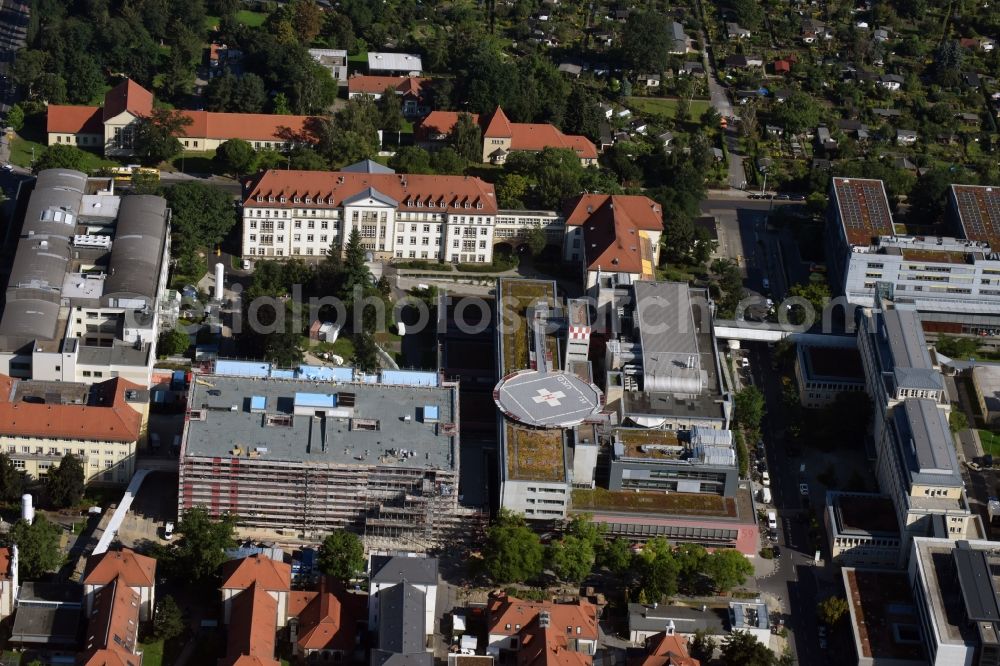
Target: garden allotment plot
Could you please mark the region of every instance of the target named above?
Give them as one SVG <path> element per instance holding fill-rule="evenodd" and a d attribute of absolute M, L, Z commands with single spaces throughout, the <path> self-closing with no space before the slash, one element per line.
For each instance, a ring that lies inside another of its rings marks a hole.
<path fill-rule="evenodd" d="M 571 427 L 594 415 L 601 408 L 602 394 L 599 388 L 575 375 L 559 371 L 541 372 L 534 370 L 525 370 L 506 375 L 494 389 L 494 398 L 498 407 L 507 417 L 530 426 L 551 428 L 558 427 Z"/>

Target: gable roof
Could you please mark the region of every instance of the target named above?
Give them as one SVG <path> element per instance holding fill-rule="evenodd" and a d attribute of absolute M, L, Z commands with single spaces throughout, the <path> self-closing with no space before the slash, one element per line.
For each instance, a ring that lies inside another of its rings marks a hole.
<path fill-rule="evenodd" d="M 334 584 L 325 576 L 320 582 L 319 592 L 292 592 L 289 601 L 289 614 L 298 617 L 299 622 L 298 637 L 298 646 L 304 650 L 337 650 L 349 652 L 356 646 L 358 622 L 366 620 L 367 596 L 360 594 L 353 594 Z"/>
<path fill-rule="evenodd" d="M 619 272 L 644 274 L 643 260 L 652 261 L 652 247 L 646 232 L 663 231 L 662 209 L 648 197 L 635 195 L 584 194 L 569 203 L 567 209 L 566 226 L 583 226 L 587 270 L 603 269 Z"/>
<path fill-rule="evenodd" d="M 278 562 L 259 553 L 239 560 L 232 560 L 225 563 L 222 570 L 223 578 L 222 589 L 246 589 L 256 584 L 262 589 L 272 591 L 286 591 L 290 589 L 291 568 L 289 564 Z"/>
<path fill-rule="evenodd" d="M 569 640 L 570 636 L 557 625 L 542 626 L 536 618 L 530 625 L 521 631 L 521 648 L 517 654 L 517 666 L 588 666 L 593 663 L 590 655 L 569 649 Z"/>
<path fill-rule="evenodd" d="M 546 148 L 561 148 L 573 150 L 581 159 L 596 159 L 598 155 L 597 147 L 586 137 L 578 135 L 567 135 L 553 125 L 546 123 L 512 123 L 499 106 L 491 116 L 481 117 L 476 114 L 469 114 L 483 129 L 483 138 L 507 138 L 511 140 L 510 151 L 540 151 Z M 432 111 L 422 122 L 420 127 L 421 135 L 427 138 L 449 134 L 459 118 L 460 112 Z"/>
<path fill-rule="evenodd" d="M 429 79 L 422 77 L 356 75 L 348 78 L 348 88 L 349 94 L 362 94 L 381 95 L 387 88 L 391 88 L 401 95 L 408 95 L 419 96 L 422 87 Z"/>
<path fill-rule="evenodd" d="M 438 562 L 437 558 L 373 555 L 371 559 L 371 571 L 370 580 L 374 583 L 407 583 L 413 585 L 436 585 L 438 581 Z"/>
<path fill-rule="evenodd" d="M 689 656 L 687 648 L 687 642 L 680 635 L 668 633 L 664 631 L 649 637 L 645 643 L 647 654 L 636 658 L 630 662 L 630 666 L 700 666 L 700 661 Z"/>
<path fill-rule="evenodd" d="M 121 580 L 115 579 L 94 594 L 94 609 L 89 619 L 86 633 L 84 657 L 81 661 L 88 666 L 111 665 L 124 665 L 141 662 L 141 658 L 136 658 L 135 653 L 137 642 L 140 596 Z"/>
<path fill-rule="evenodd" d="M 341 172 L 356 173 L 383 173 L 392 174 L 397 173 L 391 168 L 381 164 L 370 159 L 366 159 L 361 161 L 341 168 Z"/>
<path fill-rule="evenodd" d="M 522 647 L 517 654 L 518 666 L 589 666 L 592 662 L 592 657 L 569 649 L 569 638 L 596 641 L 598 637 L 596 606 L 583 599 L 567 604 L 523 601 L 500 592 L 490 595 L 487 606 L 488 633 L 492 635 L 519 636 Z"/>
<path fill-rule="evenodd" d="M 421 134 L 426 138 L 449 134 L 463 112 L 441 111 L 433 111 L 421 121 L 420 128 Z M 471 116 L 473 122 L 479 124 L 479 114 L 466 114 Z"/>
<path fill-rule="evenodd" d="M 151 92 L 130 79 L 125 79 L 106 93 L 103 106 L 102 121 L 106 122 L 111 119 L 126 111 L 136 116 L 147 116 L 151 113 L 153 106 L 153 96 Z"/>
<path fill-rule="evenodd" d="M 106 585 L 116 578 L 120 580 L 131 587 L 152 587 L 155 583 L 156 559 L 139 554 L 128 548 L 122 548 L 121 550 L 107 551 L 98 555 L 91 556 L 87 561 L 86 572 L 83 579 L 84 585 Z"/>
<path fill-rule="evenodd" d="M 276 599 L 256 583 L 233 597 L 227 643 L 227 655 L 218 662 L 220 666 L 242 666 L 252 664 L 262 666 L 278 666 L 278 662 L 274 659 L 278 605 Z"/>
<path fill-rule="evenodd" d="M 103 134 L 103 125 L 100 107 L 92 106 L 78 106 L 50 104 L 47 109 L 46 118 L 46 133 L 89 134 Z"/>
<path fill-rule="evenodd" d="M 298 137 L 307 138 L 311 135 L 309 128 L 310 116 L 244 113 L 218 113 L 203 111 L 186 111 L 179 111 L 184 116 L 190 118 L 192 122 L 181 129 L 179 136 L 224 140 L 237 138 L 249 141 L 291 141 Z"/>
<path fill-rule="evenodd" d="M 497 205 L 493 186 L 476 177 L 382 173 L 269 170 L 258 175 L 248 186 L 244 204 L 254 206 L 256 197 L 276 199 L 268 206 L 297 207 L 301 205 L 293 200 L 297 197 L 311 197 L 316 204 L 335 207 L 370 188 L 395 201 L 402 207 L 433 207 L 439 211 L 472 209 L 483 215 L 496 214 Z M 281 203 L 281 197 L 287 200 Z"/>
<path fill-rule="evenodd" d="M 379 614 L 377 648 L 384 651 L 399 654 L 411 654 L 425 651 L 425 639 L 429 628 L 425 626 L 425 593 L 409 583 L 393 586 L 378 593 Z"/>
<path fill-rule="evenodd" d="M 0 580 L 8 580 L 11 576 L 10 563 L 11 565 L 11 554 L 9 548 L 4 547 L 0 549 Z"/>
<path fill-rule="evenodd" d="M 120 377 L 107 380 L 91 387 L 87 404 L 51 404 L 20 401 L 12 402 L 15 387 L 20 380 L 0 374 L 0 435 L 19 437 L 38 437 L 56 439 L 99 441 L 134 442 L 139 438 L 142 419 L 141 414 L 131 407 L 125 399 L 125 391 L 130 390 L 141 390 L 140 386 Z"/>

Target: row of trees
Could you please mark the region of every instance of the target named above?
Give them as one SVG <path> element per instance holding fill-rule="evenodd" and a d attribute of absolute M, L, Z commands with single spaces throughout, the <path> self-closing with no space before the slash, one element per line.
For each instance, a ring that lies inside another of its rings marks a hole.
<path fill-rule="evenodd" d="M 59 463 L 49 468 L 43 483 L 47 504 L 53 508 L 60 509 L 75 506 L 83 499 L 85 484 L 85 473 L 80 459 L 72 454 L 65 454 Z M 29 489 L 28 477 L 24 471 L 16 468 L 7 453 L 0 453 L 0 501 L 15 502 L 20 500 L 23 493 Z"/>
<path fill-rule="evenodd" d="M 726 591 L 742 584 L 753 572 L 752 566 L 742 554 L 734 550 L 722 549 L 710 554 L 701 546 L 690 544 L 673 547 L 664 539 L 651 539 L 637 555 L 626 540 L 619 538 L 609 541 L 604 538 L 603 527 L 592 522 L 588 516 L 577 516 L 570 521 L 563 536 L 544 546 L 521 515 L 503 510 L 487 531 L 484 553 L 485 570 L 496 584 L 522 583 L 538 579 L 547 568 L 560 580 L 580 584 L 596 566 L 606 568 L 632 586 L 638 600 L 652 602 L 678 593 L 697 594 L 713 591 Z"/>

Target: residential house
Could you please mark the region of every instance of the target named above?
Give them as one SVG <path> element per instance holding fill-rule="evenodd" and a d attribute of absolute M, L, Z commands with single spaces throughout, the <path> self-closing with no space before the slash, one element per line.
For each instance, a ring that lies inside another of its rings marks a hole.
<path fill-rule="evenodd" d="M 755 67 L 763 67 L 763 60 L 760 56 L 750 55 L 734 54 L 727 57 L 725 63 L 726 68 L 745 69 Z"/>
<path fill-rule="evenodd" d="M 140 593 L 122 581 L 119 577 L 95 591 L 91 602 L 92 611 L 87 614 L 87 627 L 85 633 L 84 652 L 78 656 L 77 663 L 83 666 L 107 666 L 123 664 L 142 664 L 142 652 L 139 645 Z"/>
<path fill-rule="evenodd" d="M 705 69 L 702 62 L 694 61 L 688 61 L 690 62 L 685 62 L 682 69 L 677 73 L 690 76 L 705 76 Z"/>
<path fill-rule="evenodd" d="M 877 84 L 891 91 L 898 91 L 905 82 L 904 77 L 896 74 L 885 74 L 880 77 Z"/>
<path fill-rule="evenodd" d="M 50 104 L 47 110 L 47 145 L 68 145 L 96 149 L 108 156 L 128 157 L 134 153 L 134 133 L 139 119 L 150 115 L 153 107 L 153 94 L 127 78 L 106 93 L 103 107 L 58 105 Z M 312 119 L 307 116 L 241 113 L 218 113 L 203 111 L 180 111 L 191 122 L 178 132 L 178 137 L 186 150 L 205 151 L 215 150 L 226 140 L 239 138 L 248 141 L 257 149 L 277 149 L 288 148 L 297 143 L 310 142 L 314 139 L 309 129 Z"/>
<path fill-rule="evenodd" d="M 918 172 L 918 167 L 908 158 L 904 156 L 898 156 L 893 159 L 892 163 L 895 168 L 914 172 Z"/>
<path fill-rule="evenodd" d="M 818 144 L 826 150 L 831 150 L 836 149 L 838 144 L 831 136 L 829 129 L 824 126 L 818 126 L 816 133 L 816 139 Z"/>
<path fill-rule="evenodd" d="M 700 666 L 701 662 L 691 657 L 688 651 L 687 641 L 677 634 L 672 626 L 646 639 L 645 644 L 645 653 L 635 657 L 629 661 L 629 666 Z"/>
<path fill-rule="evenodd" d="M 665 149 L 669 149 L 674 139 L 674 135 L 669 131 L 667 131 L 657 135 L 657 139 Z"/>
<path fill-rule="evenodd" d="M 980 118 L 979 114 L 966 112 L 956 114 L 956 117 L 960 120 L 963 125 L 974 126 L 978 127 L 980 123 Z"/>
<path fill-rule="evenodd" d="M 801 28 L 801 38 L 804 44 L 812 44 L 821 39 L 825 40 L 832 39 L 833 35 L 832 31 L 822 22 L 812 18 L 807 18 L 802 21 Z"/>
<path fill-rule="evenodd" d="M 564 261 L 580 263 L 587 290 L 595 287 L 601 272 L 627 274 L 633 279 L 655 279 L 654 268 L 658 265 L 660 245 L 659 241 L 663 228 L 662 210 L 658 204 L 645 196 L 628 195 L 583 194 L 568 203 L 566 210 L 566 240 L 564 244 Z"/>
<path fill-rule="evenodd" d="M 898 109 L 876 108 L 872 109 L 872 113 L 877 116 L 881 118 L 893 118 L 902 116 L 902 111 Z"/>
<path fill-rule="evenodd" d="M 137 444 L 142 435 L 142 425 L 148 406 L 148 393 L 139 385 L 119 377 L 92 384 L 69 382 L 22 380 L 0 375 L 0 444 L 16 469 L 24 472 L 32 479 L 42 479 L 67 453 L 76 456 L 82 465 L 87 483 L 126 483 L 133 476 Z"/>
<path fill-rule="evenodd" d="M 661 78 L 659 74 L 639 74 L 637 78 L 637 85 L 647 88 L 655 88 L 660 86 Z"/>
<path fill-rule="evenodd" d="M 770 91 L 771 96 L 775 102 L 779 103 L 783 103 L 788 100 L 792 93 L 789 89 L 775 89 Z"/>
<path fill-rule="evenodd" d="M 290 565 L 275 560 L 261 554 L 256 554 L 245 558 L 226 562 L 222 568 L 223 581 L 220 588 L 223 602 L 223 620 L 225 624 L 230 624 L 236 599 L 255 589 L 262 592 L 274 600 L 274 611 L 273 624 L 275 629 L 285 626 L 288 618 L 288 599 L 291 571 Z"/>
<path fill-rule="evenodd" d="M 223 581 L 221 588 L 223 607 L 223 620 L 228 629 L 226 656 L 218 661 L 219 666 L 280 666 L 275 657 L 276 638 L 278 630 L 286 625 L 289 616 L 290 566 L 259 554 L 237 560 L 232 560 L 224 564 L 222 569 Z"/>
<path fill-rule="evenodd" d="M 603 151 L 614 145 L 615 140 L 609 122 L 601 121 L 599 131 L 600 135 L 598 148 Z"/>
<path fill-rule="evenodd" d="M 996 42 L 994 39 L 987 37 L 981 37 L 979 44 L 980 49 L 986 52 L 992 52 L 996 47 Z"/>
<path fill-rule="evenodd" d="M 582 65 L 567 62 L 559 63 L 558 71 L 572 78 L 579 78 L 583 70 Z"/>
<path fill-rule="evenodd" d="M 600 112 L 606 120 L 611 120 L 613 113 L 613 107 L 609 104 L 602 102 L 598 104 Z"/>
<path fill-rule="evenodd" d="M 117 584 L 130 588 L 138 597 L 139 608 L 138 613 L 140 621 L 152 620 L 155 605 L 156 559 L 139 554 L 128 548 L 122 548 L 118 550 L 110 550 L 100 554 L 91 556 L 88 560 L 83 578 L 85 608 L 88 617 L 92 614 L 98 594 L 101 590 L 110 585 Z"/>
<path fill-rule="evenodd" d="M 784 133 L 784 129 L 778 126 L 767 124 L 765 127 L 765 132 L 768 136 L 781 137 Z"/>
<path fill-rule="evenodd" d="M 680 55 L 685 54 L 688 50 L 688 38 L 684 31 L 684 26 L 675 20 L 671 25 L 671 44 L 669 52 L 671 54 Z"/>
<path fill-rule="evenodd" d="M 403 114 L 408 118 L 418 117 L 426 114 L 430 110 L 425 101 L 424 88 L 431 79 L 416 77 L 403 77 L 356 75 L 347 80 L 349 99 L 368 97 L 376 101 L 380 99 L 386 90 L 393 90 L 395 95 L 400 98 Z"/>
<path fill-rule="evenodd" d="M 917 132 L 913 130 L 903 129 L 897 129 L 896 134 L 896 141 L 898 145 L 914 145 L 918 138 Z"/>
<path fill-rule="evenodd" d="M 883 43 L 889 40 L 889 31 L 883 28 L 879 28 L 873 31 L 873 40 L 880 43 Z"/>
<path fill-rule="evenodd" d="M 572 150 L 579 158 L 584 166 L 596 164 L 598 156 L 597 148 L 588 138 L 577 135 L 567 135 L 553 125 L 545 123 L 512 123 L 499 106 L 493 114 L 481 117 L 476 114 L 470 114 L 473 120 L 481 125 L 483 138 L 483 150 L 482 159 L 484 163 L 503 164 L 510 152 L 539 152 L 547 148 L 560 148 Z M 418 132 L 422 141 L 432 146 L 447 137 L 461 114 L 454 112 L 433 111 L 423 120 Z"/>
<path fill-rule="evenodd" d="M 14 612 L 16 591 L 18 587 L 18 550 L 16 546 L 0 548 L 0 622 L 4 621 Z"/>
<path fill-rule="evenodd" d="M 320 578 L 318 590 L 292 590 L 289 596 L 289 638 L 294 656 L 309 661 L 326 661 L 343 662 L 356 661 L 363 644 L 361 640 L 367 630 L 367 595 L 350 592 L 332 579 L 324 576 Z"/>
<path fill-rule="evenodd" d="M 648 130 L 648 124 L 645 120 L 641 119 L 635 119 L 629 124 L 629 128 L 631 132 L 642 135 L 646 134 Z"/>
<path fill-rule="evenodd" d="M 313 59 L 328 70 L 334 80 L 338 82 L 338 85 L 344 85 L 348 79 L 348 55 L 347 50 L 310 48 L 308 52 Z"/>
<path fill-rule="evenodd" d="M 786 59 L 777 59 L 773 64 L 774 74 L 787 74 L 791 72 L 791 63 Z"/>
<path fill-rule="evenodd" d="M 715 163 L 720 163 L 724 161 L 725 157 L 722 149 L 717 147 L 713 147 L 712 152 Z"/>
<path fill-rule="evenodd" d="M 372 75 L 420 77 L 422 73 L 422 61 L 420 56 L 415 54 L 384 52 L 368 52 L 367 57 L 368 73 Z"/>
<path fill-rule="evenodd" d="M 979 46 L 979 40 L 976 38 L 959 38 L 959 46 L 963 48 L 970 49 L 977 49 Z"/>
<path fill-rule="evenodd" d="M 739 90 L 734 95 L 735 100 L 741 105 L 744 105 L 760 97 L 760 92 L 756 90 Z"/>
<path fill-rule="evenodd" d="M 742 27 L 738 23 L 732 22 L 728 22 L 725 24 L 727 36 L 731 40 L 742 40 L 751 36 L 751 31 Z"/>
<path fill-rule="evenodd" d="M 371 653 L 371 666 L 381 666 L 400 655 L 405 655 L 419 664 L 430 666 L 433 659 L 428 647 L 435 628 L 435 619 L 438 578 L 438 559 L 409 555 L 373 555 L 370 560 L 368 618 L 369 629 L 377 633 L 377 647 Z"/>
<path fill-rule="evenodd" d="M 500 591 L 490 594 L 487 604 L 488 655 L 498 658 L 503 654 L 512 654 L 518 666 L 556 666 L 561 665 L 588 666 L 592 664 L 599 637 L 596 606 L 581 598 L 572 603 L 537 602 L 521 600 Z"/>
<path fill-rule="evenodd" d="M 730 631 L 743 631 L 749 633 L 765 646 L 769 645 L 771 631 L 769 613 L 766 604 L 760 599 L 749 601 L 731 601 L 729 607 Z"/>
<path fill-rule="evenodd" d="M 681 606 L 662 604 L 647 605 L 636 603 L 628 603 L 628 618 L 629 640 L 633 643 L 643 643 L 669 629 L 676 635 L 691 636 L 700 631 L 712 635 L 721 635 L 726 632 L 727 612 L 712 608 Z"/>
<path fill-rule="evenodd" d="M 241 50 L 227 46 L 227 45 L 214 42 L 210 44 L 207 54 L 208 58 L 208 78 L 210 79 L 220 75 L 227 71 L 234 72 L 239 74 L 239 68 L 243 59 L 243 54 Z"/>

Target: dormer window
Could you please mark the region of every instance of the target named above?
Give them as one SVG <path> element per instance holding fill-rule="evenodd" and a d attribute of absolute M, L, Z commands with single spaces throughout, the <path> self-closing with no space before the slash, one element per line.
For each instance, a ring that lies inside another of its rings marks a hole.
<path fill-rule="evenodd" d="M 312 203 L 312 201 L 311 197 L 306 197 L 304 201 L 305 201 L 306 204 L 308 204 Z"/>
<path fill-rule="evenodd" d="M 479 209 L 483 209 L 483 205 L 481 201 L 477 201 L 476 208 Z"/>
<path fill-rule="evenodd" d="M 285 203 L 287 202 L 287 198 L 285 196 L 281 196 L 283 197 L 280 197 L 280 203 Z"/>
<path fill-rule="evenodd" d="M 469 202 L 467 200 L 464 204 L 464 208 L 468 209 L 471 207 Z"/>
<path fill-rule="evenodd" d="M 268 198 L 268 202 L 274 202 L 275 200 L 275 198 L 271 195 L 269 195 Z"/>
<path fill-rule="evenodd" d="M 263 202 L 263 196 L 259 194 L 256 197 L 256 201 L 259 202 Z"/>
<path fill-rule="evenodd" d="M 422 201 L 418 199 L 416 202 L 416 206 L 419 207 L 423 207 L 423 203 Z"/>
<path fill-rule="evenodd" d="M 296 197 L 293 197 L 293 203 L 300 203 L 300 199 L 298 196 L 294 196 Z"/>
<path fill-rule="evenodd" d="M 435 203 L 433 200 L 429 200 L 428 205 L 429 208 L 434 208 L 436 204 Z"/>

